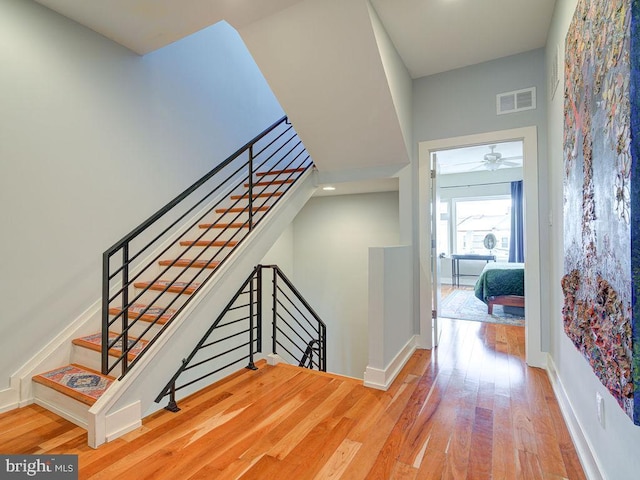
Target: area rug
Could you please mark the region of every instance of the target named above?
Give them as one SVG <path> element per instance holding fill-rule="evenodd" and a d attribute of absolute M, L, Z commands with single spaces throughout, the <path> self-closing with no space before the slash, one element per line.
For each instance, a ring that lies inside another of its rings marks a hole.
<path fill-rule="evenodd" d="M 503 306 L 499 305 L 494 306 L 492 315 L 487 314 L 487 305 L 475 297 L 473 290 L 456 290 L 443 300 L 441 307 L 439 310 L 439 316 L 449 318 L 504 324 L 511 325 L 524 326 L 525 322 L 524 317 L 505 312 Z"/>

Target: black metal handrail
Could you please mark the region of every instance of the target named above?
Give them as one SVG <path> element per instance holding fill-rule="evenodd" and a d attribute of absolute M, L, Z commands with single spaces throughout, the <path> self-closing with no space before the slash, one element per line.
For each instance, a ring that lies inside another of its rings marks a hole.
<path fill-rule="evenodd" d="M 158 404 L 165 396 L 169 396 L 168 410 L 177 411 L 176 392 L 189 387 L 239 363 L 248 362 L 245 368 L 255 369 L 255 354 L 262 352 L 263 306 L 267 300 L 267 293 L 264 289 L 263 272 L 266 268 L 272 271 L 272 290 L 270 294 L 273 300 L 272 334 L 274 351 L 277 345 L 284 349 L 287 355 L 292 355 L 289 350 L 297 350 L 303 353 L 301 357 L 292 356 L 284 360 L 302 367 L 326 371 L 326 326 L 277 265 L 258 265 L 244 282 L 187 358 L 183 359 L 181 365 L 155 400 Z M 287 311 L 296 313 L 286 316 L 287 324 L 291 330 L 287 332 L 277 325 L 276 320 L 283 321 L 282 305 L 288 305 Z M 294 342 L 290 337 L 299 339 Z M 278 280 L 284 284 L 278 286 Z M 177 383 L 182 377 L 182 383 Z M 280 339 L 283 334 L 286 338 Z"/>
<path fill-rule="evenodd" d="M 283 117 L 234 153 L 103 253 L 102 316 L 102 373 L 109 374 L 120 364 L 122 378 L 184 308 L 196 292 L 214 275 L 215 271 L 256 227 L 272 207 L 276 205 L 304 172 L 312 166 L 312 161 L 287 118 Z"/>

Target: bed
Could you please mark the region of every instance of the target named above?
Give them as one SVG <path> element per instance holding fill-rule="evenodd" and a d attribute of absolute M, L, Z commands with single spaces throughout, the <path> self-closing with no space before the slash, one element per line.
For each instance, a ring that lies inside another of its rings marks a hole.
<path fill-rule="evenodd" d="M 509 263 L 493 262 L 487 264 L 484 268 L 477 281 L 474 288 L 475 296 L 488 305 L 488 313 L 493 314 L 493 305 L 499 305 L 524 308 L 525 304 L 524 289 L 524 263 Z"/>

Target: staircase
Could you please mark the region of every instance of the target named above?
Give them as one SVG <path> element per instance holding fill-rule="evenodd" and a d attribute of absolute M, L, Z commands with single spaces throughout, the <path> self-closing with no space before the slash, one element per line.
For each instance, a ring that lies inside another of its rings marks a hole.
<path fill-rule="evenodd" d="M 312 167 L 313 163 L 284 117 L 242 148 L 210 173 L 181 195 L 105 253 L 103 294 L 102 331 L 97 324 L 95 332 L 73 339 L 69 363 L 32 377 L 34 402 L 86 428 L 90 426 L 89 410 L 118 380 L 123 378 L 167 328 L 182 312 L 194 296 L 229 258 L 238 246 L 246 239 L 301 176 Z M 196 197 L 190 204 L 183 206 L 188 195 Z M 115 256 L 122 259 L 114 265 L 109 261 Z M 221 181 L 219 172 L 226 170 Z M 197 190 L 205 184 L 206 191 Z M 240 158 L 246 153 L 248 160 Z"/>

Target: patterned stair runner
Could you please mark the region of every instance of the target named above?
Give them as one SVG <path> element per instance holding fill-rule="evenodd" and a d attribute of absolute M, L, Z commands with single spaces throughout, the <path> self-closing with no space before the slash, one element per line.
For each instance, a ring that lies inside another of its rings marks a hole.
<path fill-rule="evenodd" d="M 135 319 L 139 316 L 139 319 L 144 321 L 153 322 L 157 319 L 157 323 L 162 325 L 168 322 L 176 312 L 175 309 L 160 307 L 149 307 L 148 305 L 135 303 L 128 308 L 128 317 L 131 319 Z M 113 307 L 109 309 L 109 315 L 120 315 L 122 309 Z M 140 316 L 143 311 L 145 313 Z"/>
<path fill-rule="evenodd" d="M 89 406 L 93 405 L 98 398 L 103 394 L 115 379 L 111 377 L 103 375 L 98 372 L 76 364 L 70 364 L 41 374 L 33 377 L 33 381 L 42 384 L 73 398 Z"/>

